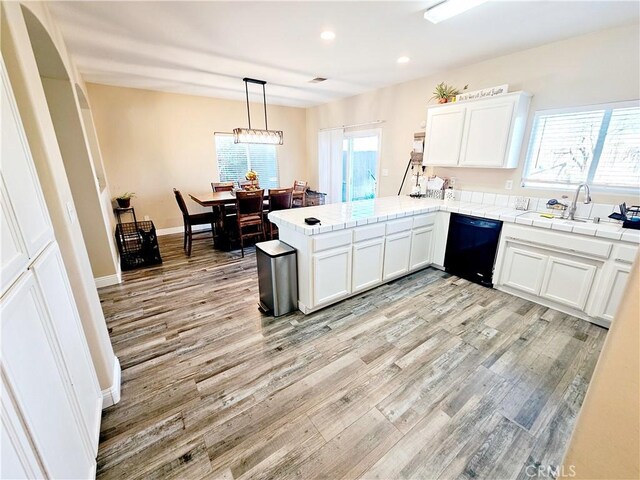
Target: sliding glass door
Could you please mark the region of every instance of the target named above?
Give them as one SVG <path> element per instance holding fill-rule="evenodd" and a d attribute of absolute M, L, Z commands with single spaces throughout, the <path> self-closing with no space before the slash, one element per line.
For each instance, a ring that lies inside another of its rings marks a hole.
<path fill-rule="evenodd" d="M 374 198 L 377 196 L 381 133 L 380 129 L 359 131 L 345 132 L 343 141 L 342 170 L 342 201 L 354 201 Z"/>

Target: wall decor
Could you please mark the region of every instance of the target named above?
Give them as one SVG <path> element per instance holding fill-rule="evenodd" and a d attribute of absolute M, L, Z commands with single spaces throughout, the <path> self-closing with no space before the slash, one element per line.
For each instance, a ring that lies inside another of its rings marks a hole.
<path fill-rule="evenodd" d="M 499 95 L 503 94 L 508 93 L 508 84 L 504 84 L 506 85 L 502 85 L 479 90 L 468 92 L 461 93 L 455 96 L 455 102 L 467 100 L 477 99 Z"/>

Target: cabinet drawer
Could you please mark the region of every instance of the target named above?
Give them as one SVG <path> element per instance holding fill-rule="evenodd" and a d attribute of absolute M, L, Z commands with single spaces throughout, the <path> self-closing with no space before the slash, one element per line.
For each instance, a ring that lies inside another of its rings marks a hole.
<path fill-rule="evenodd" d="M 357 228 L 353 230 L 353 241 L 356 242 L 364 241 L 375 238 L 381 237 L 385 235 L 385 223 L 380 223 Z"/>
<path fill-rule="evenodd" d="M 349 230 L 343 230 L 341 231 L 323 234 L 313 237 L 313 251 L 316 252 L 351 244 L 352 232 Z"/>
<path fill-rule="evenodd" d="M 632 264 L 635 259 L 636 255 L 638 251 L 638 247 L 627 246 L 623 245 L 618 245 L 614 247 L 613 258 L 616 262 Z"/>
<path fill-rule="evenodd" d="M 436 217 L 435 213 L 431 213 L 433 214 L 421 215 L 413 217 L 413 228 L 415 229 L 435 224 L 435 217 Z"/>
<path fill-rule="evenodd" d="M 389 235 L 399 232 L 405 231 L 411 229 L 413 225 L 413 217 L 404 218 L 387 222 L 386 229 L 386 234 Z"/>
<path fill-rule="evenodd" d="M 609 258 L 612 248 L 612 243 L 606 241 L 598 240 L 577 235 L 543 231 L 539 229 L 510 225 L 502 231 L 507 241 L 514 241 L 519 242 L 537 247 L 550 249 L 572 254 L 582 254 L 588 256 L 602 258 Z"/>

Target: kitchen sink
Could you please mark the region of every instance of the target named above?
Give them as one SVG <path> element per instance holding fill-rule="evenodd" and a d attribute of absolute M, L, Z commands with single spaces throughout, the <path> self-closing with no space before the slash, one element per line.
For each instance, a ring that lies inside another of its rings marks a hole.
<path fill-rule="evenodd" d="M 567 225 L 586 224 L 597 225 L 598 230 L 608 230 L 615 231 L 619 230 L 619 224 L 615 223 L 603 222 L 596 224 L 591 221 L 593 220 L 582 218 L 577 218 L 573 220 L 568 219 L 564 219 L 557 217 L 551 219 L 540 216 L 542 212 L 529 211 L 518 216 L 518 218 L 525 218 L 533 220 L 551 221 L 551 222 L 563 224 Z"/>

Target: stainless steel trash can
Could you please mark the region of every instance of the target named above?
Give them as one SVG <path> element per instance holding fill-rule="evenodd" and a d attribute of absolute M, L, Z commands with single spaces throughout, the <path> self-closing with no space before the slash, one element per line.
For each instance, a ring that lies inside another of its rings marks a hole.
<path fill-rule="evenodd" d="M 259 306 L 262 311 L 278 316 L 285 314 L 297 309 L 297 276 L 296 249 L 278 240 L 256 243 L 256 252 L 259 286 L 260 302 Z"/>

